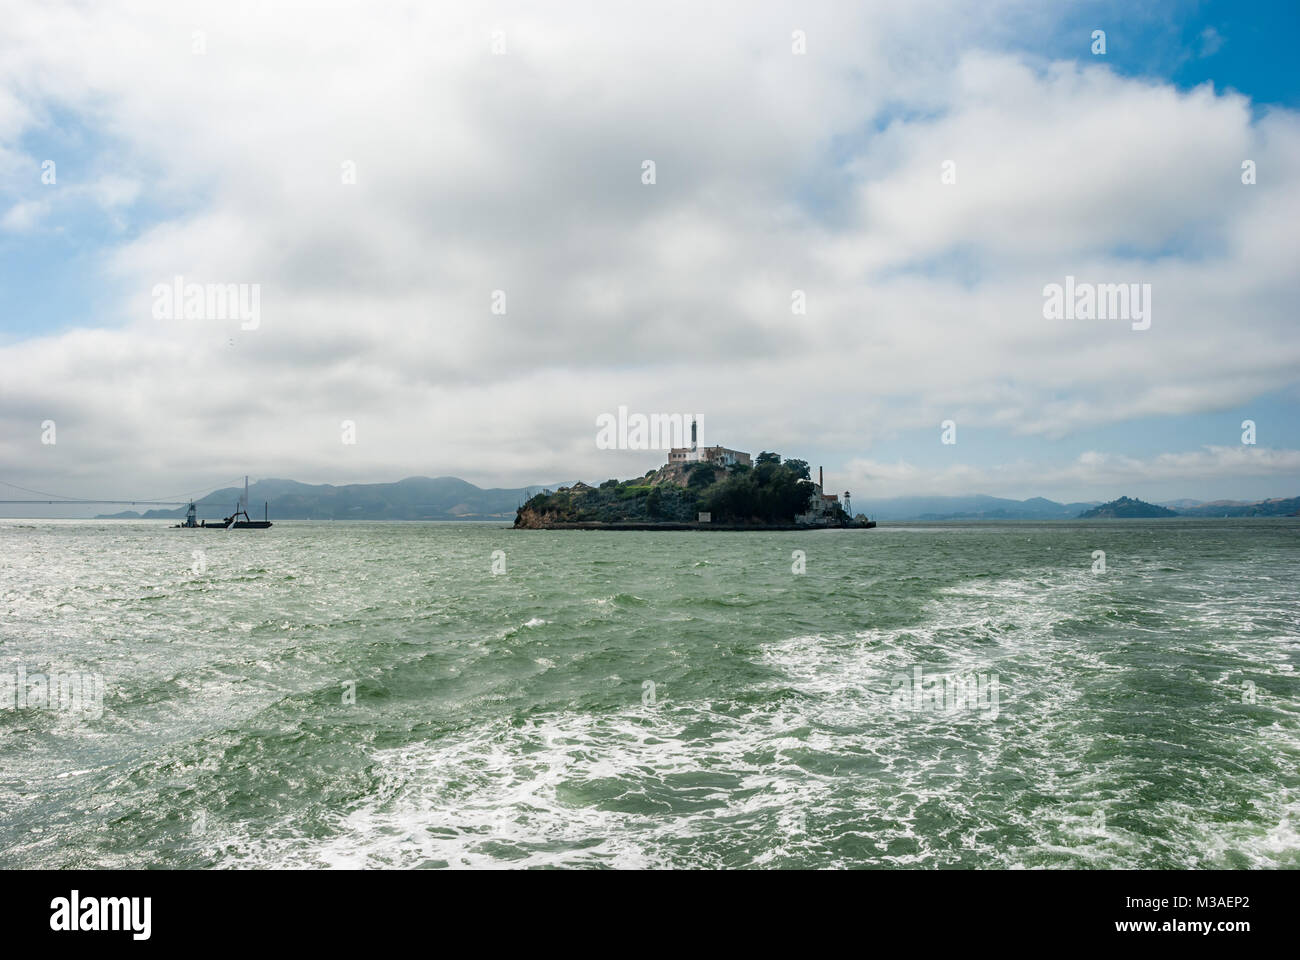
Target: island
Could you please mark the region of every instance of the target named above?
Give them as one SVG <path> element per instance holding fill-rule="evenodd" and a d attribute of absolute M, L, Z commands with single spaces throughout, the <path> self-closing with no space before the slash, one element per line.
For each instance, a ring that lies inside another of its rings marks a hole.
<path fill-rule="evenodd" d="M 1162 518 L 1178 516 L 1177 512 L 1171 509 L 1124 496 L 1079 513 L 1079 519 L 1113 518 Z"/>
<path fill-rule="evenodd" d="M 581 482 L 536 494 L 519 507 L 514 524 L 515 529 L 634 530 L 795 530 L 845 528 L 868 529 L 877 525 L 862 514 L 851 516 L 850 494 L 825 494 L 821 472 L 813 482 L 807 462 L 764 451 L 751 461 L 750 454 L 722 447 L 697 447 L 693 441 L 690 447 L 670 449 L 668 463 L 637 478 L 621 481 L 613 478 L 594 486 Z"/>

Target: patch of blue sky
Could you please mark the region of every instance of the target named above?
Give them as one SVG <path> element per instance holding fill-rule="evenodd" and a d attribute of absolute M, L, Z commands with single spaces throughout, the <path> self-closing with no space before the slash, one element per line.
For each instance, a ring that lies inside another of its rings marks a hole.
<path fill-rule="evenodd" d="M 1294 69 L 1294 48 L 1300 33 L 1300 4 L 1292 0 L 1259 0 L 1245 4 L 1239 0 L 1178 0 L 1137 4 L 1127 0 L 1062 5 L 1058 23 L 1050 35 L 1014 37 L 1012 47 L 1039 57 L 1104 63 L 1121 75 L 1161 79 L 1185 91 L 1209 82 L 1218 90 L 1234 89 L 1250 98 L 1258 110 L 1273 105 L 1300 108 L 1300 73 Z M 1094 30 L 1105 30 L 1106 52 L 1102 55 L 1092 53 Z"/>
<path fill-rule="evenodd" d="M 0 343 L 55 334 L 74 327 L 117 327 L 127 320 L 120 313 L 124 292 L 105 270 L 112 253 L 151 227 L 181 213 L 174 203 L 162 203 L 150 188 L 154 174 L 121 153 L 123 149 L 72 115 L 56 112 L 42 117 L 11 150 L 28 160 L 0 185 L 0 218 L 20 204 L 32 205 L 36 212 L 28 224 L 0 232 L 0 291 L 5 307 L 0 312 Z M 123 193 L 116 202 L 107 202 L 103 187 L 133 183 L 139 188 L 135 194 Z M 42 182 L 45 161 L 53 161 L 54 183 Z"/>

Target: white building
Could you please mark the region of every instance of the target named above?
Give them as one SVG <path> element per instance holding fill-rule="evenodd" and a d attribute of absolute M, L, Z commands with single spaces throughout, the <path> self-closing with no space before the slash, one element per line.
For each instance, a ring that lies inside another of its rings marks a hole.
<path fill-rule="evenodd" d="M 752 460 L 749 453 L 718 446 L 699 447 L 697 441 L 697 423 L 692 419 L 691 428 L 691 442 L 689 447 L 670 448 L 668 463 L 706 463 L 721 467 L 727 467 L 737 464 L 752 466 Z"/>
<path fill-rule="evenodd" d="M 802 524 L 828 524 L 837 516 L 841 498 L 836 494 L 823 494 L 823 477 L 821 468 L 819 468 L 819 481 L 803 480 L 799 482 L 811 485 L 813 494 L 806 512 L 795 516 L 795 522 Z"/>

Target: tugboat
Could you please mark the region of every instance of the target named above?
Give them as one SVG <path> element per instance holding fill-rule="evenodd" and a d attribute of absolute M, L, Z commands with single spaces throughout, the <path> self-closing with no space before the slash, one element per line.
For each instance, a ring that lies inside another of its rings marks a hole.
<path fill-rule="evenodd" d="M 219 529 L 227 530 L 234 529 L 265 529 L 273 526 L 269 519 L 269 504 L 264 503 L 264 521 L 252 521 L 245 509 L 241 509 L 240 503 L 236 503 L 236 511 L 218 523 L 197 522 L 196 517 L 197 512 L 195 503 L 191 501 L 188 506 L 185 522 L 172 527 L 174 528 Z M 246 506 L 248 497 L 248 479 L 246 475 L 245 480 L 245 491 L 241 503 Z"/>

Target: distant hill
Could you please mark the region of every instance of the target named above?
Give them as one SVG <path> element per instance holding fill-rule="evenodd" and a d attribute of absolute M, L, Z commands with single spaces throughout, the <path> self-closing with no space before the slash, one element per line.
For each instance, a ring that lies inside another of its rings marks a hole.
<path fill-rule="evenodd" d="M 1098 506 L 1079 514 L 1080 519 L 1106 518 L 1157 518 L 1178 516 L 1178 513 L 1170 509 L 1143 501 L 1122 496 L 1118 499 Z"/>
<path fill-rule="evenodd" d="M 1082 511 L 1094 506 L 1096 502 L 1061 503 L 1040 497 L 1021 501 L 982 495 L 963 497 L 906 497 L 875 500 L 855 495 L 855 510 L 862 510 L 875 520 L 888 521 L 1002 520 L 1073 519 Z"/>
<path fill-rule="evenodd" d="M 1300 514 L 1300 497 L 1278 498 L 1255 502 L 1221 500 L 1210 502 L 1188 499 L 1170 501 L 1157 505 L 1125 497 L 1110 503 L 1086 502 L 1061 503 L 1040 497 L 1020 501 L 983 495 L 968 497 L 907 497 L 876 500 L 854 495 L 855 510 L 861 510 L 874 519 L 887 522 L 923 522 L 961 520 L 1009 520 L 1064 519 L 1104 517 L 1166 517 L 1170 516 L 1241 517 L 1295 516 Z"/>
<path fill-rule="evenodd" d="M 1199 504 L 1179 511 L 1182 515 L 1212 517 L 1241 517 L 1294 516 L 1300 509 L 1300 496 L 1290 498 L 1275 498 L 1253 503 L 1244 503 L 1237 501 L 1219 501 Z"/>
<path fill-rule="evenodd" d="M 393 483 L 335 485 L 323 484 L 314 485 L 279 479 L 261 480 L 250 485 L 248 510 L 253 519 L 261 519 L 263 502 L 269 501 L 271 520 L 513 520 L 518 506 L 538 491 L 559 486 L 485 489 L 455 477 L 412 477 Z M 196 501 L 199 519 L 219 519 L 230 514 L 243 492 L 242 487 L 228 487 L 212 493 Z M 184 518 L 183 508 L 150 510 L 142 514 L 130 511 L 99 518 Z"/>

